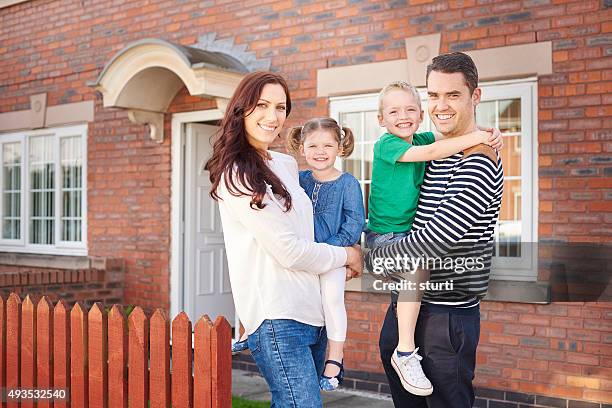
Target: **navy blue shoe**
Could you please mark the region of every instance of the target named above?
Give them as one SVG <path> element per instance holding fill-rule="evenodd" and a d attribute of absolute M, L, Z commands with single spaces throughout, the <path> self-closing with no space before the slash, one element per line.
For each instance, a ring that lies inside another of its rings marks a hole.
<path fill-rule="evenodd" d="M 338 375 L 331 377 L 326 376 L 322 375 L 320 379 L 320 386 L 321 390 L 328 391 L 332 391 L 337 389 L 343 382 L 344 376 L 344 372 L 343 361 L 340 363 L 336 361 L 332 360 L 325 361 L 325 365 L 330 364 L 337 365 L 340 369 Z"/>
<path fill-rule="evenodd" d="M 243 351 L 249 349 L 248 343 L 248 339 L 245 339 L 245 340 L 234 342 L 231 347 L 232 355 L 234 355 L 238 354 Z"/>

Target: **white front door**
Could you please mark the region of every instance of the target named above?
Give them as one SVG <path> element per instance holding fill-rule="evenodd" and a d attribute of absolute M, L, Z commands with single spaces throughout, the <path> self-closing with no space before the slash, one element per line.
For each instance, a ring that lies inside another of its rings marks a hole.
<path fill-rule="evenodd" d="M 219 129 L 215 126 L 192 123 L 186 125 L 185 168 L 185 237 L 184 246 L 185 250 L 184 269 L 184 308 L 194 323 L 201 315 L 206 314 L 214 321 L 218 315 L 223 315 L 232 324 L 235 314 L 230 284 L 220 216 L 217 202 L 210 197 L 210 186 L 209 174 L 203 167 L 212 152 L 210 137 Z"/>

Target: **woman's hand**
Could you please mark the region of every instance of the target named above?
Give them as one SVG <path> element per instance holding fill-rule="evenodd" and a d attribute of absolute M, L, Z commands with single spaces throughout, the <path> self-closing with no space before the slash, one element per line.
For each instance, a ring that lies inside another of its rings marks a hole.
<path fill-rule="evenodd" d="M 503 144 L 502 135 L 499 129 L 488 127 L 482 127 L 478 126 L 478 129 L 482 131 L 489 132 L 488 140 L 482 143 L 486 144 L 499 151 L 503 148 Z"/>
<path fill-rule="evenodd" d="M 345 281 L 348 281 L 357 276 L 356 272 L 351 269 L 347 267 L 346 270 L 346 276 Z"/>
<path fill-rule="evenodd" d="M 362 251 L 360 245 L 355 245 L 351 247 L 345 247 L 347 255 L 347 260 L 346 264 L 347 270 L 347 280 L 351 278 L 356 278 L 361 276 L 363 269 L 363 260 Z M 350 272 L 350 278 L 348 277 Z"/>

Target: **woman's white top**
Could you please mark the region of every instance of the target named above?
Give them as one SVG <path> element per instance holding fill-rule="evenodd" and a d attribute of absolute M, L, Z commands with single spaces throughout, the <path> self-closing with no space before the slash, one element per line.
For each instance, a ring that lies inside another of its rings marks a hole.
<path fill-rule="evenodd" d="M 343 248 L 314 242 L 313 211 L 311 201 L 299 184 L 297 163 L 293 157 L 269 150 L 272 159 L 267 161 L 268 166 L 280 179 L 292 196 L 292 209 L 285 213 L 283 201 L 274 196 L 269 185 L 263 201 L 265 209 L 255 210 L 250 207 L 251 196 L 234 196 L 229 193 L 222 178 L 218 188 L 220 213 L 222 222 L 231 284 L 236 310 L 247 333 L 252 334 L 265 319 L 290 319 L 314 326 L 324 326 L 324 321 L 320 285 L 318 275 L 343 266 L 347 259 L 346 252 Z"/>

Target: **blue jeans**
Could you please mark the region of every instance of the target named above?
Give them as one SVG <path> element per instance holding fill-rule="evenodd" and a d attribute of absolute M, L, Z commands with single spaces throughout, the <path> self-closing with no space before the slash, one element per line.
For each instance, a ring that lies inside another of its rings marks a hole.
<path fill-rule="evenodd" d="M 323 371 L 327 340 L 325 327 L 318 327 L 286 319 L 264 320 L 257 330 L 248 337 L 248 343 L 252 356 L 269 387 L 272 396 L 271 407 L 276 408 L 287 408 L 322 407 L 322 401 L 320 395 L 319 378 Z"/>
<path fill-rule="evenodd" d="M 408 235 L 408 232 L 401 232 L 397 233 L 391 232 L 382 234 L 366 229 L 365 234 L 365 245 L 366 251 L 372 250 L 380 247 L 392 244 L 400 240 Z M 398 293 L 395 289 L 390 293 L 392 293 L 392 299 L 397 300 Z M 397 277 L 394 279 L 397 280 Z M 369 271 L 370 273 L 373 271 Z"/>
<path fill-rule="evenodd" d="M 381 330 L 379 344 L 381 359 L 389 384 L 395 407 L 426 408 L 471 408 L 476 400 L 472 382 L 475 374 L 476 354 L 480 332 L 480 311 L 479 306 L 464 309 L 426 303 L 422 303 L 416 326 L 415 341 L 420 347 L 419 353 L 423 356 L 422 365 L 424 372 L 433 384 L 434 392 L 430 397 L 419 397 L 409 393 L 404 389 L 397 374 L 390 361 L 391 356 L 398 344 L 398 327 L 395 302 L 390 304 Z"/>
<path fill-rule="evenodd" d="M 404 232 L 396 233 L 391 232 L 383 234 L 378 233 L 373 231 L 367 230 L 365 237 L 365 244 L 366 248 L 373 249 L 383 246 L 388 245 L 400 240 L 408 235 L 408 232 Z"/>

